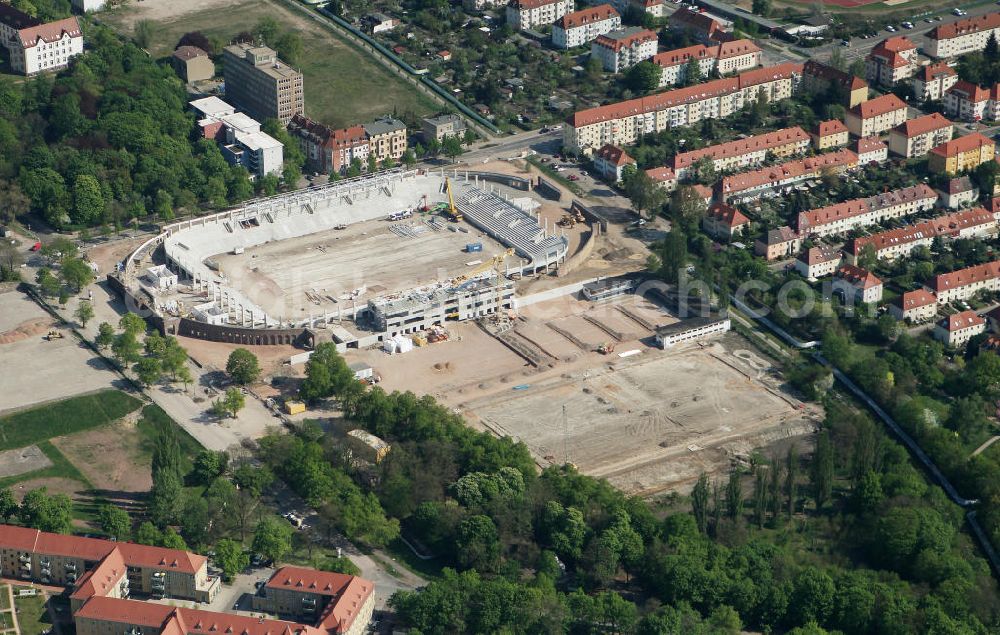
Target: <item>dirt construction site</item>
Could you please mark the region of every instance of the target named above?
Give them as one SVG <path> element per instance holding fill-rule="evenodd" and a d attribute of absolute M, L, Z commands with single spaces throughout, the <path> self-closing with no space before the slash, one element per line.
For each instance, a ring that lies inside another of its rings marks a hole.
<path fill-rule="evenodd" d="M 663 351 L 654 344 L 654 328 L 678 321 L 665 309 L 649 299 L 629 296 L 596 305 L 568 296 L 522 309 L 514 329 L 496 338 L 470 322 L 451 327 L 452 339 L 392 357 L 372 350 L 348 353 L 349 362 L 359 357 L 379 369 L 384 389 L 430 393 L 463 414 L 471 425 L 525 442 L 540 467 L 571 462 L 583 473 L 603 478 L 629 494 L 648 495 L 690 489 L 701 472 L 724 473 L 735 462 L 748 461 L 755 450 L 816 430 L 822 414 L 788 394 L 771 362 L 759 355 L 744 338 L 736 333 Z M 607 355 L 596 349 L 610 345 Z"/>

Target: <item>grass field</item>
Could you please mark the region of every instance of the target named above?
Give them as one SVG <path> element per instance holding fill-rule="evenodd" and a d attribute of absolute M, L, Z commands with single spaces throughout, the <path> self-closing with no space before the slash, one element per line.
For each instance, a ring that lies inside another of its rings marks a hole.
<path fill-rule="evenodd" d="M 142 438 L 142 447 L 151 459 L 157 436 L 164 427 L 173 427 L 178 438 L 181 452 L 182 470 L 186 472 L 192 468 L 194 458 L 203 448 L 192 436 L 174 422 L 167 413 L 154 403 L 145 407 L 142 412 L 142 417 L 138 423 L 137 429 Z"/>
<path fill-rule="evenodd" d="M 44 595 L 39 595 L 28 597 L 17 597 L 18 586 L 14 588 L 15 602 L 20 631 L 24 635 L 34 635 L 43 633 L 50 629 L 52 625 L 45 607 L 46 599 Z"/>
<path fill-rule="evenodd" d="M 52 463 L 49 467 L 5 478 L 0 479 L 0 488 L 9 487 L 17 483 L 42 478 L 64 478 L 77 481 L 89 488 L 93 487 L 86 477 L 54 446 L 48 441 L 41 441 L 36 444 Z"/>
<path fill-rule="evenodd" d="M 418 116 L 437 111 L 437 105 L 409 84 L 363 53 L 357 51 L 332 33 L 300 13 L 268 0 L 240 0 L 220 4 L 207 0 L 203 9 L 157 20 L 157 27 L 149 50 L 156 58 L 169 55 L 183 33 L 197 30 L 209 37 L 225 43 L 242 31 L 249 31 L 265 16 L 273 17 L 285 28 L 298 32 L 302 39 L 304 50 L 299 70 L 304 74 L 306 111 L 309 116 L 331 126 L 339 127 L 364 122 L 385 114 L 411 112 Z M 105 17 L 105 21 L 130 34 L 134 20 L 142 17 L 143 5 L 137 5 Z"/>
<path fill-rule="evenodd" d="M 0 450 L 21 448 L 53 438 L 96 427 L 118 419 L 137 409 L 142 403 L 137 399 L 118 390 L 105 390 L 97 393 L 72 398 L 16 413 L 0 419 Z"/>

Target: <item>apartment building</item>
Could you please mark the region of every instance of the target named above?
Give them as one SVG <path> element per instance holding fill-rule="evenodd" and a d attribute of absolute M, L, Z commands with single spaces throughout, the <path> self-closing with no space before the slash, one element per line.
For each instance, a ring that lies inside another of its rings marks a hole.
<path fill-rule="evenodd" d="M 363 126 L 357 125 L 348 128 L 335 130 L 301 115 L 296 115 L 288 125 L 289 133 L 298 140 L 301 148 L 306 156 L 308 168 L 317 172 L 329 174 L 334 173 L 340 174 L 345 173 L 355 159 L 366 169 L 370 148 L 368 136 Z"/>
<path fill-rule="evenodd" d="M 669 192 L 675 190 L 677 186 L 677 178 L 672 169 L 666 166 L 662 167 L 647 169 L 646 173 L 655 184 Z"/>
<path fill-rule="evenodd" d="M 856 264 L 863 250 L 870 247 L 877 259 L 891 260 L 910 255 L 915 248 L 923 246 L 930 247 L 935 237 L 953 238 L 967 238 L 995 234 L 997 230 L 997 221 L 990 212 L 981 207 L 938 216 L 932 219 L 850 240 L 845 247 L 845 253 L 849 262 Z"/>
<path fill-rule="evenodd" d="M 467 127 L 465 121 L 458 114 L 445 114 L 437 116 L 424 118 L 422 121 L 422 128 L 421 133 L 425 142 L 429 141 L 433 139 L 439 142 L 443 141 L 446 137 L 464 137 Z"/>
<path fill-rule="evenodd" d="M 927 287 L 936 295 L 939 306 L 958 300 L 964 300 L 983 290 L 994 292 L 1000 290 L 1000 260 L 968 267 L 953 272 L 936 275 Z"/>
<path fill-rule="evenodd" d="M 933 319 L 937 313 L 937 299 L 934 294 L 924 289 L 920 289 L 912 291 L 905 292 L 889 304 L 889 313 L 896 319 L 900 321 L 908 321 L 913 324 L 927 321 Z"/>
<path fill-rule="evenodd" d="M 866 78 L 870 83 L 886 87 L 892 87 L 897 83 L 914 75 L 917 70 L 917 47 L 907 36 L 894 36 L 884 40 L 874 47 L 866 58 L 865 64 L 866 70 Z"/>
<path fill-rule="evenodd" d="M 985 119 L 993 121 L 1000 118 L 1000 84 L 995 85 L 991 88 L 987 89 L 963 80 L 958 80 L 944 93 L 943 102 L 945 112 L 952 116 L 964 121 L 975 122 Z"/>
<path fill-rule="evenodd" d="M 382 165 L 388 158 L 398 163 L 407 149 L 407 130 L 405 124 L 400 120 L 387 116 L 362 125 L 368 139 L 369 149 L 369 155 L 374 157 Z"/>
<path fill-rule="evenodd" d="M 76 16 L 46 23 L 39 20 L 7 3 L 0 2 L 0 43 L 8 52 L 10 67 L 13 72 L 29 76 L 42 72 L 59 70 L 67 67 L 70 59 L 83 53 L 84 43 L 83 34 Z"/>
<path fill-rule="evenodd" d="M 978 200 L 979 192 L 968 175 L 964 175 L 949 179 L 947 183 L 942 187 L 937 189 L 940 196 L 941 203 L 946 207 L 954 209 L 958 209 L 970 205 Z"/>
<path fill-rule="evenodd" d="M 227 99 L 256 120 L 263 121 L 271 118 L 277 119 L 286 126 L 293 117 L 304 113 L 303 75 L 280 60 L 274 50 L 264 46 L 256 46 L 245 42 L 226 46 L 223 52 L 224 74 Z"/>
<path fill-rule="evenodd" d="M 866 304 L 878 302 L 882 299 L 884 286 L 882 281 L 875 275 L 866 269 L 850 264 L 843 264 L 835 271 L 833 285 L 833 292 L 838 292 L 843 294 L 845 301 L 849 299 Z"/>
<path fill-rule="evenodd" d="M 973 170 L 981 164 L 995 159 L 995 142 L 979 133 L 972 133 L 944 143 L 932 149 L 929 154 L 929 168 L 932 172 L 943 173 L 951 175 Z"/>
<path fill-rule="evenodd" d="M 702 77 L 708 77 L 713 71 L 721 75 L 726 75 L 752 69 L 760 65 L 761 50 L 752 40 L 742 39 L 709 46 L 700 44 L 664 52 L 654 56 L 651 61 L 661 67 L 662 71 L 659 87 L 676 85 L 688 81 L 689 62 L 693 59 L 697 63 Z"/>
<path fill-rule="evenodd" d="M 861 103 L 847 111 L 845 122 L 849 131 L 856 136 L 861 137 L 877 136 L 899 126 L 907 120 L 907 106 L 900 98 L 893 94 L 889 93 Z"/>
<path fill-rule="evenodd" d="M 755 240 L 754 249 L 756 255 L 764 257 L 769 261 L 790 257 L 800 250 L 802 241 L 800 236 L 788 226 L 768 230 L 765 238 Z"/>
<path fill-rule="evenodd" d="M 683 31 L 705 44 L 728 40 L 726 29 L 731 25 L 725 21 L 696 10 L 692 10 L 686 7 L 681 7 L 670 16 L 668 28 L 679 31 Z"/>
<path fill-rule="evenodd" d="M 767 196 L 776 196 L 780 193 L 790 191 L 790 188 L 805 181 L 818 178 L 827 172 L 837 173 L 856 168 L 858 164 L 857 155 L 850 150 L 843 149 L 811 157 L 787 162 L 773 166 L 723 177 L 717 187 L 717 196 L 720 201 L 747 202 Z"/>
<path fill-rule="evenodd" d="M 965 18 L 954 22 L 938 25 L 926 34 L 929 43 L 926 49 L 926 54 L 939 59 L 956 57 L 967 53 L 984 50 L 990 35 L 1000 38 L 1000 13 L 990 13 L 985 15 Z"/>
<path fill-rule="evenodd" d="M 802 81 L 804 89 L 811 93 L 823 93 L 827 91 L 833 86 L 837 86 L 844 94 L 844 107 L 853 108 L 868 100 L 869 87 L 867 81 L 823 63 L 808 59 L 803 66 Z"/>
<path fill-rule="evenodd" d="M 966 310 L 946 317 L 936 323 L 932 332 L 933 337 L 949 347 L 957 347 L 964 346 L 973 336 L 986 332 L 986 320 L 971 310 Z"/>
<path fill-rule="evenodd" d="M 843 122 L 837 119 L 832 119 L 825 121 L 819 122 L 816 128 L 811 135 L 814 144 L 817 150 L 822 151 L 833 148 L 845 146 L 849 143 L 849 131 Z"/>
<path fill-rule="evenodd" d="M 570 116 L 564 129 L 564 147 L 567 152 L 588 154 L 606 144 L 627 145 L 634 143 L 640 135 L 658 132 L 672 127 L 692 125 L 703 120 L 730 116 L 738 111 L 747 103 L 753 103 L 761 95 L 765 95 L 772 103 L 790 96 L 798 89 L 802 65 L 787 63 L 778 66 L 748 71 L 733 77 L 715 80 L 694 86 L 671 90 L 644 97 L 579 111 Z"/>
<path fill-rule="evenodd" d="M 706 233 L 717 239 L 733 240 L 736 236 L 744 233 L 750 226 L 750 219 L 734 207 L 725 203 L 713 203 L 708 209 L 702 219 L 702 227 Z"/>
<path fill-rule="evenodd" d="M 864 166 L 867 165 L 884 163 L 888 158 L 888 145 L 879 138 L 874 136 L 861 138 L 852 145 L 852 148 L 856 153 L 858 157 L 858 165 Z"/>
<path fill-rule="evenodd" d="M 635 165 L 636 161 L 624 150 L 616 146 L 606 145 L 599 149 L 594 155 L 593 159 L 595 169 L 602 178 L 612 183 L 616 183 L 622 180 L 624 168 L 629 165 Z"/>
<path fill-rule="evenodd" d="M 911 78 L 911 84 L 916 98 L 925 101 L 936 101 L 942 99 L 946 92 L 959 81 L 957 72 L 945 62 L 940 61 L 921 67 Z"/>
<path fill-rule="evenodd" d="M 270 175 L 281 175 L 283 168 L 283 144 L 269 135 L 261 131 L 261 123 L 242 113 L 237 113 L 232 106 L 216 97 L 205 97 L 188 103 L 198 115 L 198 125 L 204 138 L 213 139 L 220 144 L 223 155 L 230 164 L 244 166 L 254 179 Z"/>
<path fill-rule="evenodd" d="M 637 27 L 622 28 L 597 37 L 591 44 L 591 56 L 601 61 L 604 70 L 617 73 L 625 70 L 644 60 L 649 59 L 656 55 L 658 44 L 658 37 L 654 31 Z"/>
<path fill-rule="evenodd" d="M 215 66 L 208 53 L 198 47 L 186 45 L 177 48 L 171 56 L 171 63 L 175 71 L 186 83 L 211 79 L 215 76 Z"/>
<path fill-rule="evenodd" d="M 908 120 L 890 131 L 889 138 L 889 148 L 893 153 L 908 158 L 912 158 L 924 156 L 933 148 L 951 139 L 954 127 L 950 121 L 938 113 L 934 113 Z"/>
<path fill-rule="evenodd" d="M 797 229 L 802 236 L 809 235 L 825 236 L 843 233 L 855 228 L 881 223 L 889 219 L 902 217 L 933 208 L 938 199 L 937 193 L 925 183 L 916 185 L 864 198 L 855 199 L 800 213 L 797 218 Z"/>
<path fill-rule="evenodd" d="M 842 255 L 839 249 L 832 246 L 821 246 L 810 248 L 800 255 L 794 263 L 795 270 L 808 280 L 814 280 L 831 275 L 835 272 L 842 262 Z"/>
<path fill-rule="evenodd" d="M 602 35 L 621 28 L 621 17 L 618 11 L 608 3 L 565 14 L 553 25 L 551 37 L 553 45 L 558 48 L 567 49 L 582 46 Z"/>
<path fill-rule="evenodd" d="M 374 605 L 373 584 L 366 580 L 353 576 L 298 567 L 286 566 L 277 570 L 253 599 L 253 610 L 275 614 L 310 623 L 316 623 L 319 628 L 325 630 L 339 628 L 338 632 L 353 635 L 363 633 L 362 629 L 344 629 L 340 626 L 347 623 L 367 625 L 370 621 Z"/>
<path fill-rule="evenodd" d="M 703 158 L 711 159 L 714 169 L 718 172 L 739 170 L 763 164 L 768 157 L 786 157 L 807 152 L 810 144 L 810 137 L 800 126 L 793 127 L 736 140 L 674 155 L 671 165 L 677 178 L 686 179 L 694 165 Z"/>
<path fill-rule="evenodd" d="M 506 7 L 506 20 L 514 30 L 527 30 L 539 26 L 553 24 L 565 15 L 574 12 L 574 0 L 515 0 Z"/>

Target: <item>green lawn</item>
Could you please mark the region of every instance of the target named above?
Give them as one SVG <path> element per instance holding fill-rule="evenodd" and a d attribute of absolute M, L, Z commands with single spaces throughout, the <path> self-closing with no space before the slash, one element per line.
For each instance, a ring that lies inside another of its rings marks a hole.
<path fill-rule="evenodd" d="M 9 487 L 20 482 L 42 478 L 65 478 L 78 481 L 88 488 L 92 488 L 91 484 L 85 476 L 53 445 L 48 441 L 41 441 L 36 444 L 52 463 L 50 467 L 0 479 L 0 488 Z"/>
<path fill-rule="evenodd" d="M 138 421 L 137 429 L 142 437 L 142 449 L 151 457 L 160 431 L 167 427 L 174 427 L 180 446 L 182 463 L 182 467 L 186 472 L 192 468 L 194 457 L 204 448 L 191 435 L 173 421 L 168 414 L 156 404 L 146 405 L 142 412 L 142 418 Z"/>
<path fill-rule="evenodd" d="M 137 409 L 142 404 L 139 400 L 121 391 L 108 389 L 94 394 L 71 398 L 58 402 L 9 415 L 0 419 L 0 450 L 5 450 L 25 447 L 52 438 L 66 435 L 100 426 L 118 419 Z"/>
<path fill-rule="evenodd" d="M 385 114 L 412 112 L 416 115 L 425 115 L 439 110 L 435 102 L 424 96 L 403 78 L 398 77 L 366 54 L 356 50 L 331 32 L 301 13 L 290 9 L 277 2 L 265 0 L 237 0 L 227 4 L 181 15 L 171 21 L 159 20 L 149 50 L 156 57 L 165 57 L 171 53 L 180 37 L 187 32 L 198 30 L 214 41 L 224 44 L 241 31 L 250 31 L 265 16 L 274 17 L 285 29 L 294 30 L 301 36 L 304 49 L 299 69 L 304 75 L 306 110 L 309 116 L 326 124 L 338 127 L 364 122 Z M 141 4 L 104 17 L 105 21 L 127 33 L 131 33 L 131 25 L 143 9 Z"/>
<path fill-rule="evenodd" d="M 31 597 L 17 597 L 18 588 L 14 587 L 15 603 L 20 630 L 23 635 L 38 635 L 51 628 L 51 622 L 45 607 L 45 597 L 39 594 Z"/>

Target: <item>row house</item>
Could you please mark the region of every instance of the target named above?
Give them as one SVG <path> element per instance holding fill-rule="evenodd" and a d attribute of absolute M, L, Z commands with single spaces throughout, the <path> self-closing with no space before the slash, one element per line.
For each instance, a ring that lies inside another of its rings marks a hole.
<path fill-rule="evenodd" d="M 407 129 L 403 121 L 387 116 L 362 125 L 368 138 L 370 155 L 374 157 L 380 164 L 390 159 L 396 162 L 400 161 L 408 148 L 407 135 Z"/>
<path fill-rule="evenodd" d="M 751 220 L 734 207 L 725 203 L 712 203 L 702 219 L 702 227 L 706 233 L 717 239 L 731 240 L 749 228 Z"/>
<path fill-rule="evenodd" d="M 846 302 L 849 298 L 854 301 L 868 304 L 881 301 L 884 287 L 882 282 L 876 275 L 864 268 L 850 264 L 842 264 L 835 272 L 832 291 L 842 293 Z"/>
<path fill-rule="evenodd" d="M 894 36 L 884 40 L 874 47 L 866 58 L 865 66 L 867 79 L 870 83 L 886 87 L 892 87 L 897 83 L 914 75 L 917 70 L 917 47 L 907 36 Z"/>
<path fill-rule="evenodd" d="M 298 140 L 306 159 L 308 168 L 321 173 L 331 174 L 335 173 L 340 174 L 345 172 L 356 159 L 366 168 L 370 147 L 368 137 L 363 126 L 358 125 L 343 129 L 335 130 L 301 115 L 295 115 L 287 126 L 291 135 Z"/>
<path fill-rule="evenodd" d="M 911 84 L 915 96 L 919 99 L 925 101 L 936 101 L 942 99 L 947 91 L 959 81 L 957 72 L 945 62 L 941 61 L 921 67 L 911 78 Z"/>
<path fill-rule="evenodd" d="M 856 136 L 861 137 L 876 136 L 888 131 L 905 122 L 907 118 L 907 106 L 899 97 L 890 93 L 862 103 L 847 111 L 845 122 L 850 132 Z"/>
<path fill-rule="evenodd" d="M 607 71 L 617 73 L 625 70 L 644 60 L 652 58 L 656 54 L 658 46 L 658 37 L 654 31 L 637 27 L 627 27 L 598 36 L 591 44 L 591 56 L 601 61 L 603 68 Z"/>
<path fill-rule="evenodd" d="M 707 46 L 700 44 L 657 54 L 650 60 L 662 68 L 659 87 L 675 85 L 687 82 L 688 66 L 692 59 L 697 63 L 702 77 L 708 77 L 713 71 L 721 75 L 726 75 L 752 69 L 760 65 L 761 49 L 750 39 L 741 39 L 715 45 Z"/>
<path fill-rule="evenodd" d="M 946 207 L 954 209 L 958 209 L 971 204 L 978 200 L 979 192 L 968 175 L 964 175 L 949 179 L 945 185 L 937 190 L 940 196 L 942 204 Z"/>
<path fill-rule="evenodd" d="M 958 238 L 967 238 L 995 234 L 997 230 L 997 222 L 991 213 L 981 207 L 940 216 L 908 226 L 880 232 L 850 240 L 845 247 L 845 253 L 849 262 L 857 264 L 863 250 L 870 247 L 877 259 L 891 260 L 909 255 L 917 247 L 931 245 L 935 237 Z"/>
<path fill-rule="evenodd" d="M 922 183 L 916 185 L 859 199 L 855 199 L 800 213 L 797 218 L 797 228 L 800 234 L 825 236 L 843 233 L 855 228 L 877 224 L 893 218 L 900 218 L 933 208 L 938 199 L 937 193 L 928 185 Z"/>
<path fill-rule="evenodd" d="M 985 162 L 995 160 L 995 142 L 979 133 L 972 133 L 944 143 L 930 150 L 928 167 L 933 172 L 952 175 L 973 170 Z"/>
<path fill-rule="evenodd" d="M 810 248 L 800 255 L 794 263 L 795 270 L 808 280 L 814 280 L 831 275 L 835 272 L 842 262 L 842 255 L 840 250 L 832 246 L 820 246 Z"/>
<path fill-rule="evenodd" d="M 833 119 L 825 121 L 819 122 L 812 135 L 813 142 L 817 150 L 822 151 L 838 147 L 846 146 L 849 141 L 849 131 L 843 122 L 837 119 Z"/>
<path fill-rule="evenodd" d="M 574 0 L 515 0 L 506 7 L 506 21 L 514 30 L 528 30 L 538 26 L 553 24 L 565 15 L 574 11 Z"/>
<path fill-rule="evenodd" d="M 610 145 L 606 145 L 599 149 L 594 155 L 594 167 L 601 177 L 612 183 L 616 183 L 622 180 L 624 168 L 629 165 L 635 165 L 636 161 L 626 151 L 619 147 Z"/>
<path fill-rule="evenodd" d="M 553 25 L 551 37 L 553 45 L 558 48 L 567 49 L 583 46 L 600 36 L 621 28 L 621 17 L 618 11 L 608 3 L 565 14 Z"/>
<path fill-rule="evenodd" d="M 888 145 L 876 136 L 859 138 L 850 148 L 858 155 L 858 164 L 863 166 L 883 163 L 888 160 Z"/>
<path fill-rule="evenodd" d="M 683 179 L 687 177 L 692 167 L 703 158 L 711 159 L 715 171 L 722 172 L 762 165 L 768 157 L 786 157 L 804 153 L 809 150 L 810 137 L 800 126 L 793 127 L 736 140 L 691 151 L 679 153 L 673 157 L 672 168 L 678 178 Z"/>
<path fill-rule="evenodd" d="M 727 117 L 736 113 L 746 104 L 753 103 L 763 94 L 771 103 L 791 96 L 798 89 L 802 64 L 786 63 L 777 66 L 744 72 L 734 77 L 724 78 L 693 86 L 666 91 L 643 97 L 576 112 L 565 121 L 563 145 L 566 152 L 588 154 L 606 144 L 627 145 L 635 143 L 642 135 L 660 132 L 672 127 L 693 125 L 703 120 Z"/>
<path fill-rule="evenodd" d="M 912 158 L 924 156 L 933 148 L 951 139 L 954 127 L 950 121 L 938 113 L 934 113 L 905 121 L 902 125 L 891 130 L 889 136 L 889 148 L 893 153 L 908 158 Z"/>
<path fill-rule="evenodd" d="M 773 166 L 723 177 L 717 186 L 719 200 L 726 201 L 747 202 L 766 196 L 775 196 L 780 192 L 808 180 L 818 178 L 827 172 L 840 173 L 858 167 L 857 155 L 850 150 L 842 149 L 836 151 L 802 159 L 787 162 Z"/>
<path fill-rule="evenodd" d="M 925 50 L 928 55 L 939 59 L 952 58 L 971 52 L 984 50 L 991 35 L 1000 39 L 1000 13 L 993 12 L 985 15 L 970 17 L 950 23 L 938 25 L 926 34 L 929 43 Z"/>
<path fill-rule="evenodd" d="M 763 239 L 756 239 L 754 246 L 755 254 L 766 258 L 766 260 L 771 261 L 789 257 L 798 252 L 801 247 L 802 240 L 798 233 L 788 226 L 783 226 L 776 229 L 769 230 Z"/>
<path fill-rule="evenodd" d="M 945 317 L 936 323 L 932 332 L 932 336 L 949 347 L 962 347 L 973 337 L 986 331 L 986 320 L 971 310 L 966 310 Z"/>
<path fill-rule="evenodd" d="M 964 121 L 975 122 L 985 119 L 993 121 L 1000 118 L 1000 84 L 994 85 L 990 90 L 964 80 L 959 80 L 944 94 L 943 101 L 945 112 L 952 116 Z"/>
<path fill-rule="evenodd" d="M 967 267 L 953 272 L 936 275 L 927 287 L 935 294 L 939 305 L 947 304 L 957 300 L 965 300 L 982 291 L 994 292 L 1000 290 L 1000 260 Z"/>
<path fill-rule="evenodd" d="M 677 178 L 672 169 L 665 166 L 656 168 L 648 169 L 645 172 L 656 185 L 670 192 L 676 189 L 677 185 Z"/>
<path fill-rule="evenodd" d="M 714 17 L 697 10 L 681 7 L 671 15 L 668 25 L 669 29 L 686 33 L 705 44 L 731 40 L 731 35 L 725 30 L 731 25 L 722 19 Z"/>
<path fill-rule="evenodd" d="M 76 16 L 50 22 L 41 21 L 7 3 L 0 2 L 0 43 L 8 52 L 11 70 L 17 73 L 29 76 L 45 71 L 53 71 L 66 68 L 72 58 L 83 53 L 84 41 L 82 30 Z"/>
<path fill-rule="evenodd" d="M 802 80 L 804 89 L 811 93 L 824 93 L 834 86 L 838 87 L 845 94 L 844 107 L 852 108 L 868 100 L 869 87 L 866 81 L 852 74 L 814 60 L 807 60 L 803 66 Z"/>
<path fill-rule="evenodd" d="M 654 18 L 661 18 L 666 17 L 667 11 L 666 0 L 611 0 L 611 4 L 622 14 L 626 13 L 631 8 L 635 8 Z"/>
<path fill-rule="evenodd" d="M 925 289 L 918 289 L 913 291 L 905 292 L 889 304 L 889 312 L 895 319 L 912 323 L 920 323 L 933 319 L 937 313 L 937 296 Z"/>

